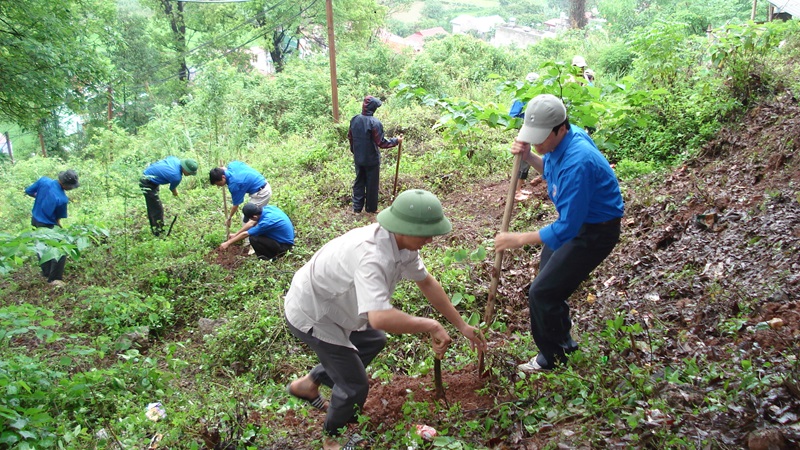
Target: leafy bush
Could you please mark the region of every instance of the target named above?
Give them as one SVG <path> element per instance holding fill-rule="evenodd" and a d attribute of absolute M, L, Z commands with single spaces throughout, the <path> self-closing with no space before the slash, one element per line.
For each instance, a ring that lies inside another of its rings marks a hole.
<path fill-rule="evenodd" d="M 162 333 L 166 327 L 173 324 L 174 320 L 171 302 L 159 295 L 144 295 L 138 292 L 117 292 L 101 287 L 90 287 L 82 290 L 80 294 L 84 299 L 79 322 L 90 329 L 108 335 L 114 338 L 139 327 L 147 327 L 150 333 L 156 336 Z"/>
<path fill-rule="evenodd" d="M 650 162 L 641 161 L 637 161 L 629 159 L 623 159 L 616 163 L 615 170 L 618 177 L 623 180 L 635 179 L 640 176 L 653 172 L 656 168 L 654 164 Z"/>
<path fill-rule="evenodd" d="M 799 29 L 796 21 L 777 21 L 759 25 L 751 23 L 746 25 L 729 25 L 714 34 L 716 39 L 711 49 L 711 59 L 715 67 L 721 69 L 723 77 L 729 80 L 726 85 L 733 97 L 746 106 L 774 89 L 778 64 L 775 63 L 772 51 L 778 47 L 786 37 L 796 35 Z"/>
<path fill-rule="evenodd" d="M 620 77 L 626 75 L 630 71 L 634 57 L 627 43 L 622 42 L 611 45 L 606 48 L 598 55 L 597 62 L 599 69 L 609 77 Z"/>
<path fill-rule="evenodd" d="M 65 229 L 57 227 L 52 229 L 44 228 L 38 228 L 33 231 L 27 232 L 17 236 L 5 233 L 0 233 L 0 274 L 6 274 L 24 262 L 26 257 L 36 255 L 41 263 L 64 256 L 68 256 L 74 259 L 79 259 L 81 255 L 91 244 L 93 240 L 98 241 L 100 236 L 108 236 L 108 231 L 91 225 L 75 225 Z"/>

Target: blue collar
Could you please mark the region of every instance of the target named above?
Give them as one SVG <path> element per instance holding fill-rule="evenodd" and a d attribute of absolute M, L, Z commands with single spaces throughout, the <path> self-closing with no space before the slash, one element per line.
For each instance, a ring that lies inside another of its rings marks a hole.
<path fill-rule="evenodd" d="M 550 154 L 550 158 L 553 159 L 553 163 L 557 163 L 562 159 L 566 152 L 566 150 L 569 146 L 576 134 L 573 130 L 571 124 L 567 133 L 562 140 L 557 146 Z"/>

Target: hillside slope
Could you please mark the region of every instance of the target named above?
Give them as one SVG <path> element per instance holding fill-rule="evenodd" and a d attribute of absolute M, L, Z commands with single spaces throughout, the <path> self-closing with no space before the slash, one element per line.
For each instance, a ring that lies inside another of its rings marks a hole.
<path fill-rule="evenodd" d="M 571 299 L 575 334 L 590 360 L 589 369 L 601 360 L 623 373 L 627 364 L 642 367 L 650 373 L 649 402 L 636 406 L 648 420 L 641 422 L 635 434 L 609 428 L 606 417 L 583 417 L 540 426 L 537 433 L 530 433 L 523 424 L 529 412 L 524 406 L 548 397 L 521 399 L 504 381 L 521 382 L 514 366 L 524 355 L 513 333 L 529 330 L 526 293 L 538 259 L 538 248 L 506 252 L 499 294 L 498 316 L 509 325 L 506 332 L 491 334 L 492 351 L 487 360 L 497 376 L 481 380 L 474 365 L 444 375 L 450 402 L 459 401 L 467 419 L 497 418 L 498 402 L 515 402 L 519 421 L 512 427 L 495 426 L 484 445 L 497 448 L 531 449 L 559 443 L 559 448 L 647 447 L 655 434 L 673 436 L 677 447 L 713 442 L 712 448 L 796 448 L 800 443 L 800 386 L 797 363 L 800 311 L 800 164 L 794 155 L 800 145 L 800 105 L 788 92 L 776 101 L 753 108 L 737 127 L 724 128 L 699 156 L 676 170 L 623 184 L 627 204 L 621 244 Z M 446 245 L 474 245 L 499 230 L 508 183 L 489 182 L 449 193 L 443 201 L 453 218 L 454 230 Z M 395 376 L 390 385 L 374 385 L 365 412 L 388 428 L 403 416 L 402 406 L 407 399 L 434 402 L 431 377 Z M 543 214 L 540 205 L 548 205 L 544 185 L 534 180 L 534 198 L 515 207 L 515 229 L 542 226 L 553 219 L 552 209 Z M 644 330 L 622 333 L 631 343 L 624 351 L 591 340 L 608 331 L 609 321 L 617 317 Z M 485 301 L 490 278 L 491 260 L 486 258 L 474 294 Z M 667 373 L 694 373 L 681 382 L 671 380 Z M 653 404 L 669 405 L 670 411 L 656 409 Z M 431 425 L 448 428 L 447 420 Z M 583 365 L 575 370 L 588 378 Z M 519 219 L 533 215 L 533 222 Z"/>

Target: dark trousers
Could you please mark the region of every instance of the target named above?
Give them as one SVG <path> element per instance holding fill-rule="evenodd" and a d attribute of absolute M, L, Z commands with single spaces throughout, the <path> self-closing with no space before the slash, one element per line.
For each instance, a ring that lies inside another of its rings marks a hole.
<path fill-rule="evenodd" d="M 384 332 L 370 327 L 363 331 L 355 331 L 350 334 L 350 341 L 358 350 L 325 342 L 312 336 L 311 331 L 304 333 L 287 322 L 290 332 L 296 337 L 308 345 L 317 355 L 321 362 L 309 372 L 312 379 L 331 388 L 332 392 L 324 425 L 325 433 L 332 436 L 340 435 L 340 429 L 355 420 L 355 415 L 366 401 L 369 389 L 369 381 L 365 368 L 386 345 L 386 336 Z"/>
<path fill-rule="evenodd" d="M 159 190 L 160 186 L 147 178 L 142 178 L 140 181 L 140 187 L 145 198 L 147 210 L 147 214 L 151 230 L 154 235 L 158 236 L 163 232 L 164 226 L 164 215 L 163 206 L 159 196 Z"/>
<path fill-rule="evenodd" d="M 567 301 L 571 295 L 590 274 L 611 252 L 619 240 L 620 232 L 619 220 L 609 224 L 601 225 L 584 224 L 576 237 L 555 251 L 546 245 L 542 250 L 539 273 L 530 286 L 529 295 L 529 305 L 532 335 L 541 355 L 546 361 L 545 368 L 551 368 L 556 362 L 566 362 L 566 354 L 578 349 L 570 333 L 571 328 L 570 311 Z"/>
<path fill-rule="evenodd" d="M 255 252 L 255 253 L 259 259 L 268 260 L 274 259 L 282 255 L 292 248 L 293 244 L 280 243 L 271 238 L 260 235 L 255 236 L 249 236 L 250 244 Z"/>
<path fill-rule="evenodd" d="M 66 256 L 63 256 L 57 259 L 52 259 L 40 264 L 43 277 L 47 278 L 47 282 L 51 282 L 57 280 L 63 280 L 63 274 L 65 270 Z M 32 218 L 31 222 L 32 226 L 39 228 L 46 228 L 53 229 L 55 225 L 41 223 Z M 37 255 L 40 261 L 41 257 Z"/>
<path fill-rule="evenodd" d="M 373 213 L 377 212 L 378 204 L 380 165 L 368 166 L 355 165 L 356 178 L 353 184 L 353 198 L 352 196 L 353 210 L 360 213 L 364 208 L 367 213 Z"/>

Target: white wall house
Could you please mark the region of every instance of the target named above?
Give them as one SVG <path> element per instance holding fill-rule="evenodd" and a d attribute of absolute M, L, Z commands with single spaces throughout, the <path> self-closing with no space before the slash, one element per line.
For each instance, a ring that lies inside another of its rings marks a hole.
<path fill-rule="evenodd" d="M 487 34 L 498 26 L 505 23 L 505 19 L 498 15 L 477 17 L 465 14 L 463 14 L 450 21 L 453 34 L 466 34 L 467 32 L 474 31 L 480 34 Z"/>

